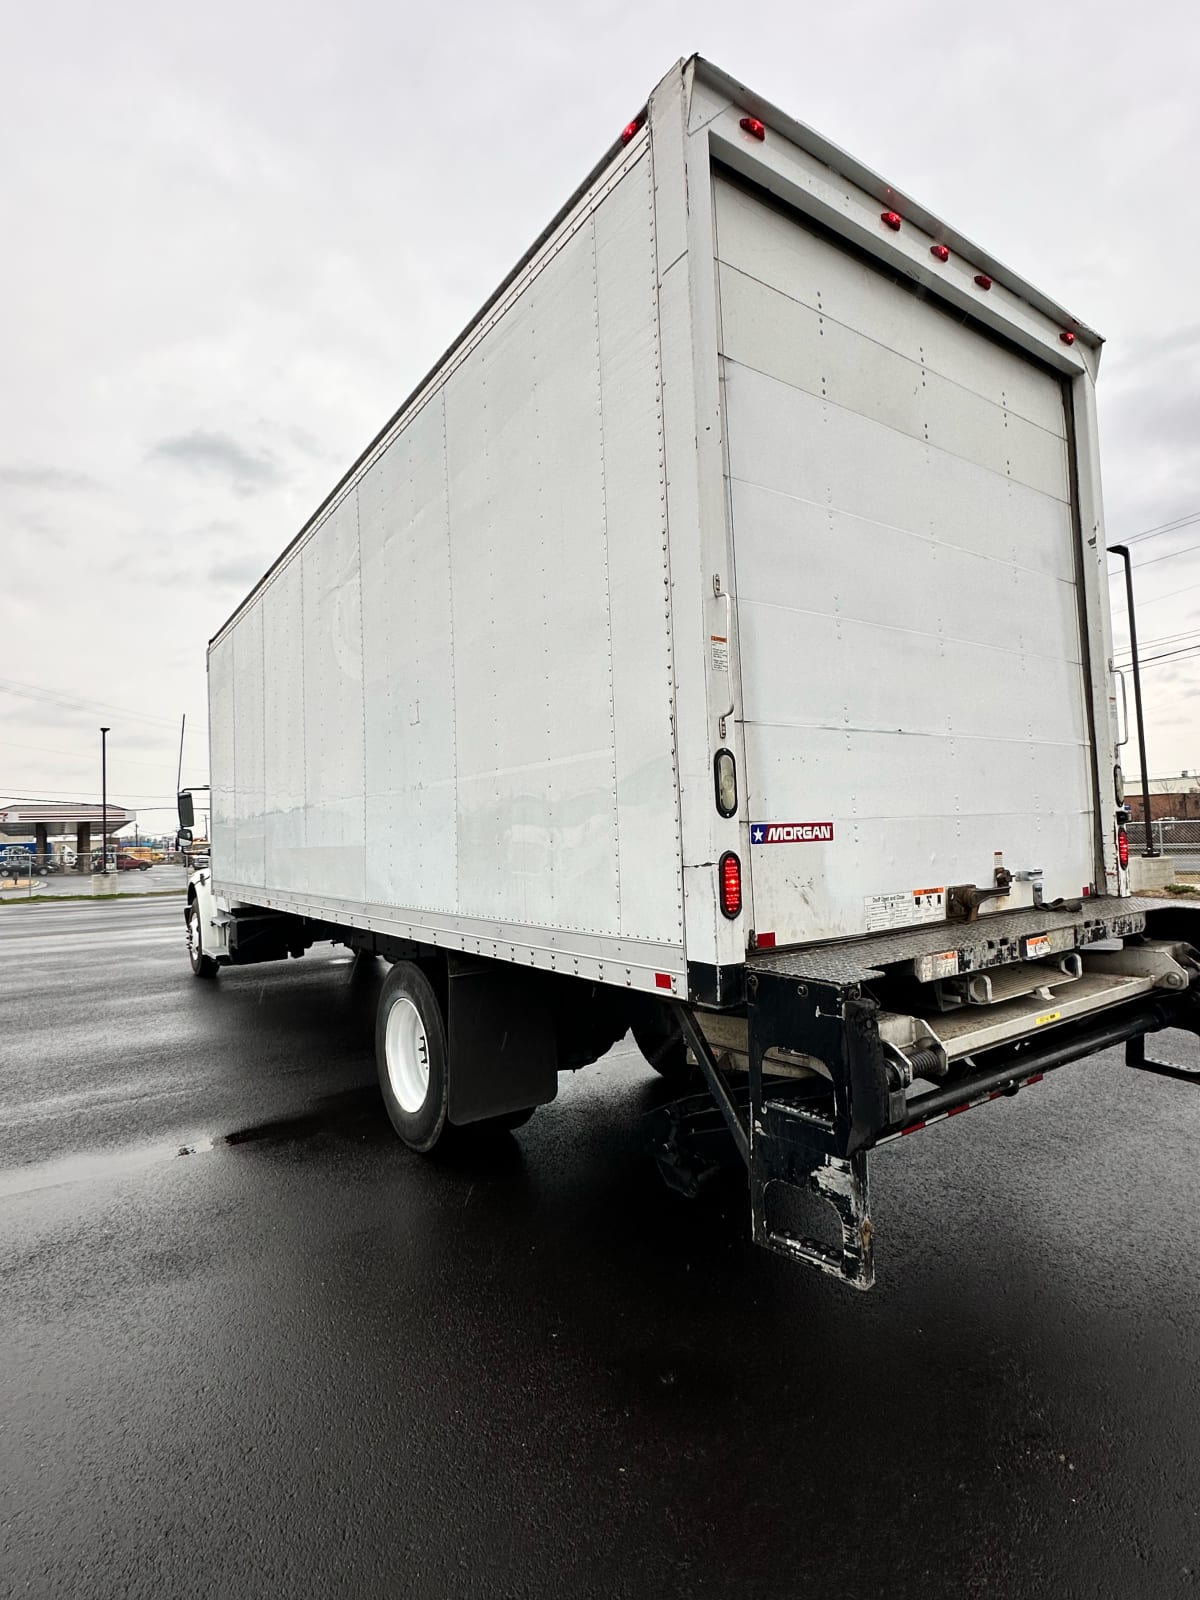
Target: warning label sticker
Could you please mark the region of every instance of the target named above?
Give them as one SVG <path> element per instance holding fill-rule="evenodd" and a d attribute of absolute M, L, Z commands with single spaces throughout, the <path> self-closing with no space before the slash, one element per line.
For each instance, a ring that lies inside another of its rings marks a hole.
<path fill-rule="evenodd" d="M 750 830 L 751 844 L 756 845 L 807 842 L 831 842 L 834 837 L 834 824 L 830 822 L 806 822 L 802 823 L 752 823 Z"/>
<path fill-rule="evenodd" d="M 867 931 L 879 931 L 943 921 L 945 917 L 945 886 L 916 888 L 910 891 L 864 897 Z"/>
<path fill-rule="evenodd" d="M 729 648 L 727 638 L 722 636 L 710 636 L 710 667 L 713 672 L 727 673 L 729 669 Z"/>

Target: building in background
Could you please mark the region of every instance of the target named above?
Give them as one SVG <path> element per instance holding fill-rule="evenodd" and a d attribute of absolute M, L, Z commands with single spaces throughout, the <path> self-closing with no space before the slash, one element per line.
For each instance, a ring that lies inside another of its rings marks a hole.
<path fill-rule="evenodd" d="M 100 837 L 104 814 L 100 805 L 81 803 L 54 803 L 14 802 L 0 808 L 0 848 L 13 845 L 29 848 L 39 860 L 46 861 L 56 856 L 73 855 L 80 871 L 89 871 L 93 849 L 101 849 Z M 110 802 L 107 807 L 107 825 L 110 849 L 114 835 L 136 824 L 136 812 Z"/>
<path fill-rule="evenodd" d="M 1149 785 L 1150 813 L 1152 819 L 1200 820 L 1200 771 L 1186 770 L 1176 777 L 1151 778 Z M 1140 787 L 1127 789 L 1125 803 L 1130 807 L 1134 821 L 1141 822 L 1145 816 L 1143 791 Z"/>

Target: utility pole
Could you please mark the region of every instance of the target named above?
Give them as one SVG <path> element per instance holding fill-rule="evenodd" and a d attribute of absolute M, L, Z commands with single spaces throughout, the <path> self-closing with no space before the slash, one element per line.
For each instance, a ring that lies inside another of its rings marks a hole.
<path fill-rule="evenodd" d="M 107 819 L 106 743 L 107 733 L 112 730 L 108 727 L 101 727 L 102 745 L 102 861 L 101 869 L 104 874 L 108 873 Z"/>

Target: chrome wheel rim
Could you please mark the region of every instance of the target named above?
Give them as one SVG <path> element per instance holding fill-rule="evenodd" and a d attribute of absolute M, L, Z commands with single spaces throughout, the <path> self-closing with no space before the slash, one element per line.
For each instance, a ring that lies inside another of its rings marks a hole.
<path fill-rule="evenodd" d="M 388 1079 L 392 1093 L 402 1110 L 411 1114 L 421 1110 L 427 1098 L 430 1080 L 429 1049 L 427 1036 L 415 1005 L 405 997 L 398 997 L 389 1011 L 385 1031 L 385 1055 Z"/>
<path fill-rule="evenodd" d="M 200 933 L 198 913 L 194 905 L 188 912 L 186 922 L 188 954 L 194 966 L 200 959 Z"/>

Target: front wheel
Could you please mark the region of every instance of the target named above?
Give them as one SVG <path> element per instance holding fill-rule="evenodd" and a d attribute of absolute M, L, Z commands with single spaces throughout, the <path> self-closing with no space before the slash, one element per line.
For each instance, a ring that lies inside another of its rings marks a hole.
<path fill-rule="evenodd" d="M 209 979 L 214 978 L 218 971 L 218 963 L 203 951 L 202 924 L 198 904 L 193 899 L 188 906 L 186 916 L 187 940 L 189 960 L 193 974 L 198 978 Z"/>

